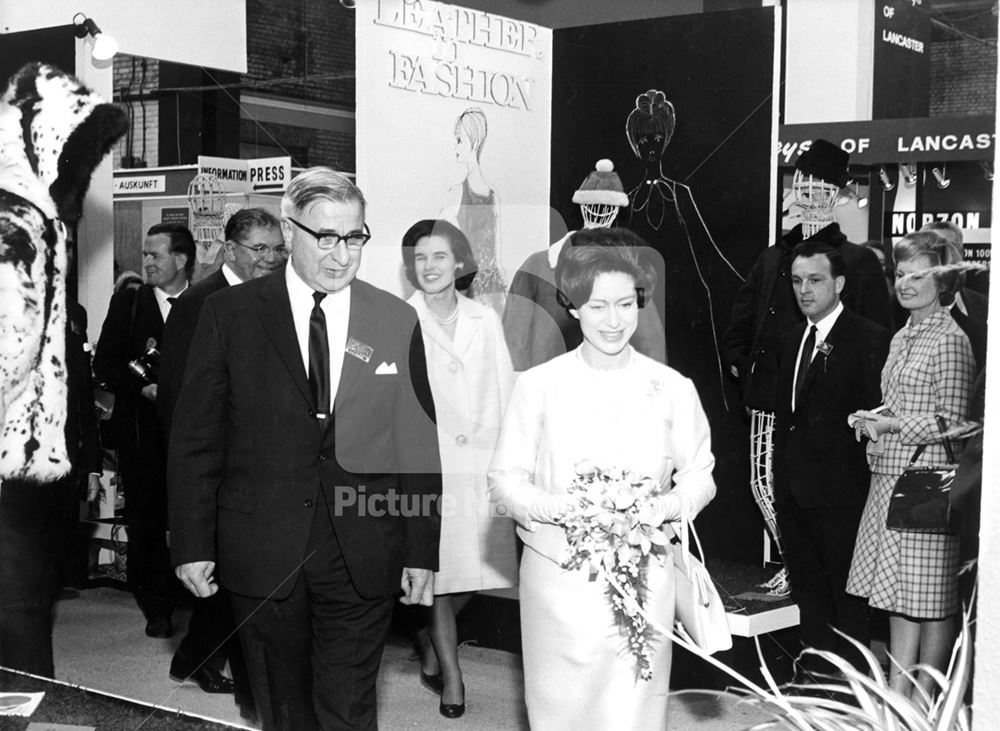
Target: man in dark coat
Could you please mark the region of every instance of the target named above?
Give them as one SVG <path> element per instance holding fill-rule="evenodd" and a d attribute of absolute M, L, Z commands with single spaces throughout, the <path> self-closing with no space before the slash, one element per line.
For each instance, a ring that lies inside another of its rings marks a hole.
<path fill-rule="evenodd" d="M 158 355 L 148 355 L 151 350 L 158 351 L 164 325 L 174 301 L 186 287 L 195 261 L 195 243 L 187 227 L 173 224 L 157 224 L 149 229 L 143 244 L 143 263 L 147 284 L 133 290 L 125 290 L 113 295 L 98 343 L 94 361 L 95 375 L 115 396 L 113 421 L 120 475 L 124 485 L 128 542 L 127 555 L 127 582 L 146 618 L 146 634 L 153 637 L 172 636 L 172 601 L 177 589 L 170 563 L 167 545 L 166 466 L 163 438 L 156 415 Z M 148 367 L 143 370 L 129 365 L 146 357 Z"/>
<path fill-rule="evenodd" d="M 761 254 L 735 299 L 730 325 L 722 337 L 722 357 L 731 375 L 739 380 L 744 405 L 751 417 L 751 489 L 780 552 L 781 541 L 773 510 L 773 477 L 770 473 L 773 421 L 777 403 L 777 354 L 781 336 L 804 320 L 790 286 L 790 268 L 796 249 L 806 241 L 826 244 L 837 251 L 844 262 L 846 279 L 841 298 L 845 306 L 855 314 L 887 327 L 891 326 L 891 307 L 882 269 L 875 254 L 863 246 L 848 241 L 834 220 L 833 211 L 840 190 L 849 180 L 847 153 L 826 140 L 817 140 L 797 159 L 793 188 L 801 205 L 809 206 L 803 222 L 794 228 Z M 779 574 L 768 586 L 777 594 L 787 594 L 785 578 Z"/>
<path fill-rule="evenodd" d="M 866 669 L 854 647 L 834 633 L 834 628 L 867 645 L 869 638 L 866 600 L 846 594 L 845 588 L 860 519 L 867 497 L 870 478 L 864 443 L 858 443 L 846 420 L 852 412 L 881 405 L 880 376 L 889 348 L 890 331 L 849 311 L 839 300 L 845 285 L 844 262 L 834 248 L 812 241 L 798 247 L 791 266 L 791 286 L 806 321 L 784 335 L 778 347 L 777 407 L 774 436 L 774 486 L 777 521 L 783 542 L 783 556 L 791 582 L 791 594 L 800 610 L 800 638 L 804 646 L 836 652 Z M 805 671 L 826 669 L 806 663 Z"/>
<path fill-rule="evenodd" d="M 394 296 L 355 278 L 367 238 L 364 197 L 349 178 L 319 166 L 294 177 L 282 200 L 282 231 L 291 251 L 289 263 L 280 272 L 216 292 L 206 299 L 196 328 L 170 435 L 169 469 L 171 549 L 178 577 L 195 596 L 208 597 L 218 590 L 215 572 L 231 595 L 256 706 L 264 729 L 377 728 L 375 683 L 395 595 L 402 589 L 404 603 L 432 604 L 434 571 L 438 568 L 440 464 L 436 430 L 425 428 L 434 411 L 418 319 L 414 310 Z"/>
<path fill-rule="evenodd" d="M 157 399 L 157 408 L 163 434 L 168 437 L 174 409 L 183 381 L 192 338 L 204 303 L 208 296 L 227 287 L 264 276 L 282 267 L 286 260 L 287 252 L 278 219 L 262 207 L 239 210 L 229 218 L 225 226 L 224 263 L 220 269 L 186 290 L 174 305 L 163 331 L 161 347 L 161 369 Z M 244 708 L 249 705 L 249 687 L 242 688 L 245 674 L 228 592 L 220 591 L 210 597 L 198 600 L 188 625 L 187 633 L 174 653 L 170 669 L 171 678 L 195 681 L 206 693 L 233 693 L 236 680 L 237 699 Z M 228 659 L 234 678 L 230 680 L 221 673 Z"/>

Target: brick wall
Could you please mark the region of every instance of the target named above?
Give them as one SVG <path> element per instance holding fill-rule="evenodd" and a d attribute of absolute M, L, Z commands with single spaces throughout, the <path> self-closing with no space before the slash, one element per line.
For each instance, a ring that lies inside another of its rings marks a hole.
<path fill-rule="evenodd" d="M 336 169 L 351 172 L 355 172 L 355 136 L 351 134 L 268 123 L 260 123 L 244 119 L 240 125 L 240 133 L 242 157 L 262 157 L 288 154 L 292 157 L 292 166 L 303 167 L 318 165 L 328 165 Z"/>
<path fill-rule="evenodd" d="M 279 4 L 271 0 L 247 0 L 248 73 L 243 79 L 248 82 L 266 79 L 287 79 L 294 77 L 305 79 L 265 85 L 255 90 L 259 93 L 273 93 L 353 109 L 355 88 L 353 74 L 355 66 L 354 12 L 331 0 L 286 0 Z M 333 75 L 343 75 L 348 78 L 336 79 Z"/>
<path fill-rule="evenodd" d="M 113 63 L 113 97 L 115 101 L 123 104 L 131 119 L 131 129 L 113 148 L 113 165 L 115 169 L 123 167 L 123 160 L 127 155 L 144 160 L 147 168 L 158 165 L 159 101 L 150 93 L 159 87 L 159 60 L 117 54 Z M 148 99 L 129 100 L 128 97 L 150 94 Z"/>
<path fill-rule="evenodd" d="M 948 40 L 931 44 L 930 116 L 955 116 L 989 114 L 995 114 L 996 93 L 997 55 L 996 46 L 987 46 L 971 40 Z"/>

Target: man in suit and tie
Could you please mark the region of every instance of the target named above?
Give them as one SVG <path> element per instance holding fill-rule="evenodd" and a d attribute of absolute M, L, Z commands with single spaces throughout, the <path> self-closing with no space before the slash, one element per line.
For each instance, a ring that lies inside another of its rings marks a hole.
<path fill-rule="evenodd" d="M 205 299 L 216 291 L 264 276 L 284 266 L 288 255 L 278 219 L 264 208 L 247 208 L 235 212 L 225 224 L 223 249 L 224 263 L 217 271 L 187 289 L 174 305 L 163 331 L 161 347 L 161 369 L 158 387 L 157 408 L 163 434 L 168 438 L 175 404 L 183 381 L 192 338 Z M 173 656 L 169 673 L 174 679 L 194 681 L 207 693 L 228 693 L 237 691 L 237 699 L 244 708 L 252 705 L 248 698 L 249 688 L 243 683 L 245 675 L 228 593 L 221 591 L 209 597 L 198 601 L 189 622 L 187 632 Z M 222 674 L 227 658 L 234 676 L 232 680 Z"/>
<path fill-rule="evenodd" d="M 282 230 L 290 250 L 290 263 L 280 272 L 215 293 L 206 299 L 192 343 L 185 379 L 173 418 L 169 462 L 172 554 L 179 578 L 199 598 L 217 592 L 215 569 L 230 592 L 256 704 L 264 729 L 377 728 L 375 684 L 395 593 L 403 590 L 403 603 L 431 605 L 439 536 L 440 463 L 436 431 L 425 426 L 434 409 L 416 312 L 396 297 L 355 278 L 368 238 L 363 194 L 349 179 L 326 167 L 308 169 L 292 180 L 281 202 Z"/>
<path fill-rule="evenodd" d="M 839 298 L 845 284 L 844 261 L 836 249 L 818 242 L 805 242 L 797 248 L 791 266 L 791 281 L 796 301 L 807 320 L 786 333 L 781 340 L 778 359 L 777 402 L 774 442 L 774 476 L 777 522 L 784 541 L 784 556 L 790 575 L 793 599 L 800 609 L 800 638 L 804 646 L 837 652 L 856 663 L 862 663 L 857 651 L 833 631 L 834 627 L 865 645 L 869 639 L 866 601 L 848 595 L 845 589 L 860 519 L 868 493 L 870 476 L 864 445 L 856 441 L 847 419 L 854 410 L 876 408 L 881 402 L 880 378 L 891 336 L 887 329 L 844 308 Z M 807 680 L 810 672 L 830 670 L 808 662 L 798 668 L 797 679 Z"/>
<path fill-rule="evenodd" d="M 145 633 L 153 638 L 172 636 L 172 600 L 177 588 L 172 572 L 167 545 L 166 464 L 162 437 L 156 415 L 157 385 L 156 367 L 145 369 L 129 365 L 159 347 L 164 324 L 175 300 L 186 288 L 195 262 L 195 244 L 191 232 L 182 225 L 160 223 L 149 228 L 143 244 L 142 257 L 146 283 L 142 287 L 113 294 L 97 346 L 94 362 L 95 376 L 116 396 L 113 417 L 119 471 L 125 490 L 125 515 L 128 533 L 127 580 L 147 620 Z"/>

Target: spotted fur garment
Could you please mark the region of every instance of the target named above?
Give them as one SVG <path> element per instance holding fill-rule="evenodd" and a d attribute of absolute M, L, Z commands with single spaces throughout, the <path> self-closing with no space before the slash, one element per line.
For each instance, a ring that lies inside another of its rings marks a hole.
<path fill-rule="evenodd" d="M 12 76 L 0 103 L 0 478 L 48 482 L 69 473 L 64 431 L 67 405 L 67 376 L 65 364 L 66 227 L 77 223 L 93 171 L 128 126 L 124 110 L 103 101 L 73 77 L 49 65 L 29 64 Z"/>

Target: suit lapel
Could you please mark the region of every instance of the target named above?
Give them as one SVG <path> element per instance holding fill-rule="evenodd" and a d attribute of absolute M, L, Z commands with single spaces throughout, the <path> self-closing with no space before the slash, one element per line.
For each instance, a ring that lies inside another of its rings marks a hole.
<path fill-rule="evenodd" d="M 480 327 L 482 318 L 481 313 L 471 306 L 471 302 L 459 294 L 458 305 L 461 313 L 457 323 L 453 347 L 455 353 L 460 359 L 465 356 L 473 342 L 476 334 Z"/>
<path fill-rule="evenodd" d="M 263 327 L 296 386 L 308 403 L 312 404 L 313 400 L 295 329 L 284 273 L 280 272 L 269 276 L 261 290 L 260 317 Z"/>
<path fill-rule="evenodd" d="M 158 331 L 162 331 L 164 322 L 154 290 L 152 286 L 146 286 L 139 289 L 138 295 L 141 299 L 137 306 L 139 312 L 147 313 L 144 315 L 149 318 L 149 324 Z"/>
<path fill-rule="evenodd" d="M 842 331 L 848 327 L 849 311 L 845 309 L 840 314 L 827 336 L 822 342 L 830 347 L 825 355 L 821 350 L 817 352 L 811 363 L 806 375 L 803 396 L 807 392 L 816 375 L 820 370 L 824 371 L 835 362 L 835 346 L 840 340 Z"/>

